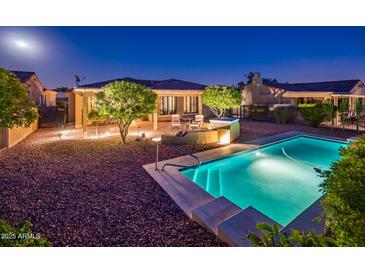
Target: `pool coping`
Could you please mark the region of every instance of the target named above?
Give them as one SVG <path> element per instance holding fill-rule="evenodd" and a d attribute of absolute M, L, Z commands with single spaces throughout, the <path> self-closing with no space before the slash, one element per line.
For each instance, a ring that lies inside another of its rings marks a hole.
<path fill-rule="evenodd" d="M 322 210 L 320 202 L 321 197 L 311 205 L 287 225 L 282 227 L 267 216 L 251 207 L 238 211 L 234 209 L 234 204 L 226 199 L 215 198 L 180 172 L 181 167 L 168 166 L 165 171 L 161 171 L 162 166 L 167 163 L 192 167 L 196 165 L 196 160 L 188 155 L 166 160 L 158 162 L 158 170 L 155 169 L 155 163 L 148 164 L 143 166 L 146 171 L 164 190 L 170 197 L 184 212 L 189 218 L 193 219 L 216 235 L 222 240 L 232 246 L 251 246 L 247 240 L 239 240 L 238 233 L 241 233 L 242 227 L 242 220 L 237 221 L 237 215 L 250 216 L 244 226 L 253 227 L 253 220 L 264 220 L 270 223 L 275 223 L 281 228 L 283 232 L 289 232 L 290 228 L 295 228 L 301 230 L 314 227 L 317 232 L 323 230 L 323 223 L 316 223 L 312 220 L 318 216 Z M 193 154 L 203 163 L 228 157 L 238 153 L 298 137 L 301 136 L 346 142 L 346 139 L 326 136 L 297 131 L 286 132 L 259 138 L 242 143 L 235 143 L 222 147 Z M 226 212 L 229 208 L 232 212 Z M 243 238 L 248 235 L 241 235 Z M 204 210 L 209 206 L 209 210 Z M 235 220 L 232 225 L 232 220 Z"/>

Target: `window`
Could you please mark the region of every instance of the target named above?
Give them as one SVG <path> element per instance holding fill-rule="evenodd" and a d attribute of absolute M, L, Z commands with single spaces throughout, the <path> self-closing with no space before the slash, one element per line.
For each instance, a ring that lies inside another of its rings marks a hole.
<path fill-rule="evenodd" d="M 198 103 L 199 97 L 197 96 L 188 96 L 186 97 L 185 106 L 185 113 L 198 113 Z"/>
<path fill-rule="evenodd" d="M 176 105 L 177 98 L 174 96 L 161 96 L 160 99 L 160 115 L 165 115 L 176 114 L 177 112 L 177 103 Z"/>

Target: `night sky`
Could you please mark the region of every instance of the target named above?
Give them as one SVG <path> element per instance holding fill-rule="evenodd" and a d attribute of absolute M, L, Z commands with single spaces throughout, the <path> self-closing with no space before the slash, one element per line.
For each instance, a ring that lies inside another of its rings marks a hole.
<path fill-rule="evenodd" d="M 15 70 L 35 71 L 43 82 L 49 89 L 64 86 L 75 87 L 74 74 L 87 77 L 83 83 L 87 83 L 130 76 L 129 77 L 158 80 L 176 78 L 206 84 L 223 84 L 230 85 L 244 80 L 244 75 L 251 71 L 260 71 L 265 78 L 275 78 L 283 82 L 295 82 L 358 79 L 365 80 L 365 27 L 155 27 L 0 27 L 0 66 Z"/>

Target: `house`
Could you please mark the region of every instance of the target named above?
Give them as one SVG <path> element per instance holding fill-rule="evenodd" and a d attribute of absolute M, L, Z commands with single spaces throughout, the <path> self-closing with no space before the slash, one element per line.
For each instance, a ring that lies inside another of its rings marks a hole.
<path fill-rule="evenodd" d="M 57 93 L 56 98 L 56 102 L 65 102 L 67 107 L 67 122 L 70 123 L 74 123 L 75 121 L 75 94 L 73 89 L 72 88 L 70 89 L 58 90 Z"/>
<path fill-rule="evenodd" d="M 36 74 L 35 72 L 25 71 L 11 71 L 23 84 L 27 85 L 29 89 L 29 93 L 32 98 L 37 105 L 41 105 L 43 100 L 42 96 L 43 94 L 43 86 L 40 80 Z"/>
<path fill-rule="evenodd" d="M 16 144 L 25 138 L 38 129 L 38 120 L 36 120 L 29 127 L 25 127 L 19 126 L 21 127 L 5 128 L 0 128 L 0 147 L 10 147 Z M 22 83 L 28 86 L 28 90 L 29 94 L 34 101 L 38 105 L 42 105 L 44 95 L 43 93 L 44 89 L 42 84 L 35 72 L 21 71 L 11 71 Z"/>
<path fill-rule="evenodd" d="M 354 110 L 355 101 L 357 98 L 361 99 L 364 104 L 365 102 L 365 84 L 360 80 L 346 80 L 336 81 L 318 82 L 296 83 L 278 83 L 280 82 L 266 80 L 261 77 L 260 73 L 255 73 L 250 84 L 247 85 L 242 92 L 242 105 L 268 105 L 284 103 L 298 104 L 303 103 L 308 103 L 323 102 L 327 100 L 332 100 L 337 107 L 343 98 L 349 99 L 349 108 Z"/>
<path fill-rule="evenodd" d="M 56 106 L 56 97 L 58 92 L 54 90 L 44 89 L 42 93 L 42 100 L 41 105 L 43 106 L 52 107 Z"/>
<path fill-rule="evenodd" d="M 79 86 L 74 89 L 75 97 L 75 127 L 82 127 L 84 134 L 86 134 L 87 122 L 87 114 L 92 108 L 96 93 L 101 92 L 102 87 L 114 81 L 128 81 L 146 86 L 152 90 L 157 94 L 156 107 L 155 111 L 151 117 L 150 117 L 153 122 L 153 130 L 157 130 L 158 126 L 158 121 L 167 121 L 171 120 L 171 114 L 197 113 L 202 114 L 202 96 L 205 85 L 175 79 L 161 80 L 144 80 L 127 77 L 125 78 L 116 79 Z"/>

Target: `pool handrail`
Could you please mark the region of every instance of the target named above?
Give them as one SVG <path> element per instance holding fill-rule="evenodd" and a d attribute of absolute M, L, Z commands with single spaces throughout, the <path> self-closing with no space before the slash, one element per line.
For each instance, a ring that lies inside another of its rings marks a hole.
<path fill-rule="evenodd" d="M 159 145 L 163 143 L 176 150 L 186 155 L 190 156 L 196 160 L 197 160 L 198 164 L 198 165 L 195 166 L 198 167 L 201 165 L 201 162 L 199 158 L 195 155 L 189 152 L 185 151 L 173 144 L 166 142 L 159 141 L 158 143 L 157 141 L 156 154 L 156 159 L 155 166 L 155 170 L 158 170 L 159 154 Z M 188 166 L 181 165 L 169 163 L 167 163 L 163 165 L 161 170 L 164 171 L 164 168 L 167 166 L 172 166 L 176 167 L 187 168 Z"/>

